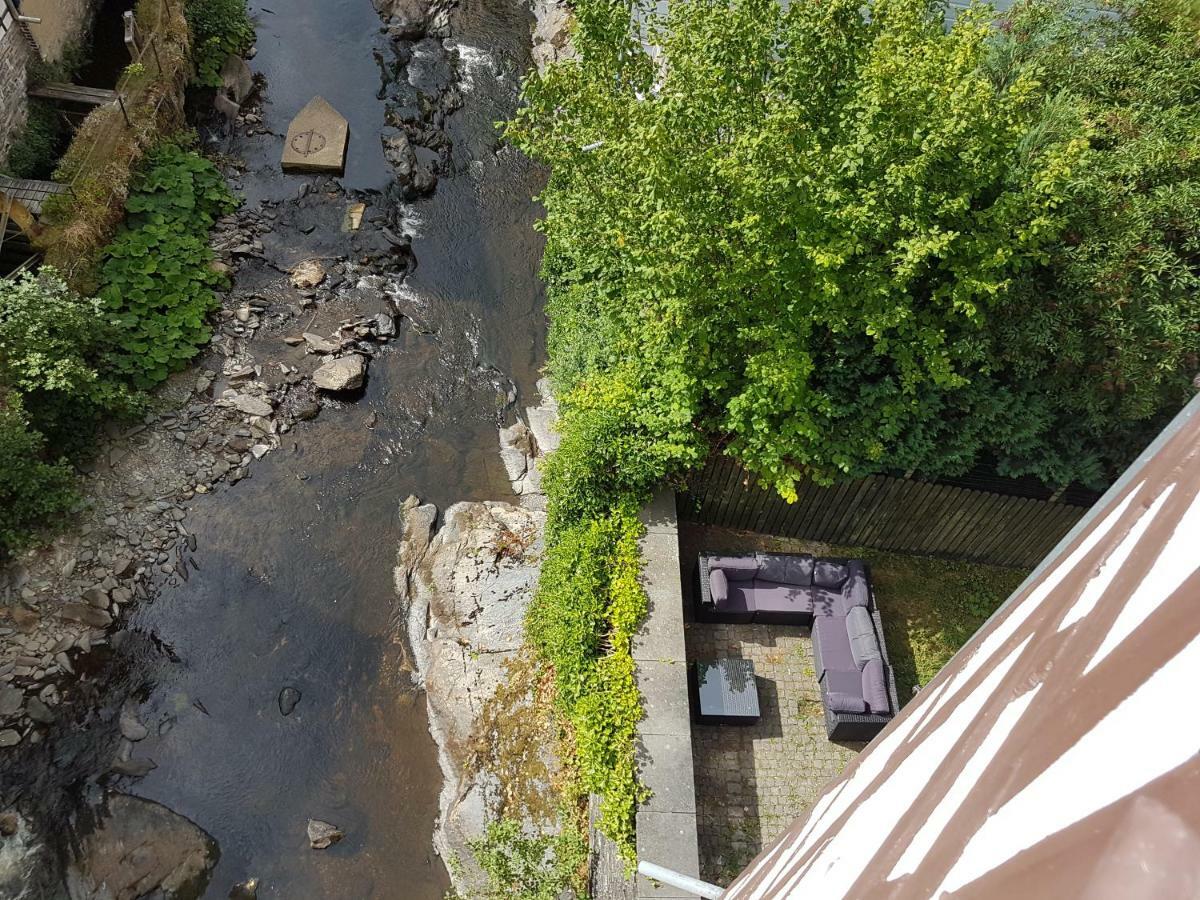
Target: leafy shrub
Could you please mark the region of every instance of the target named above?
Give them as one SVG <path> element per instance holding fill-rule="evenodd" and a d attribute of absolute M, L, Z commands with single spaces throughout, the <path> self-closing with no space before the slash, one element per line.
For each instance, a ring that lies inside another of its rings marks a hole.
<path fill-rule="evenodd" d="M 599 827 L 617 843 L 632 862 L 635 804 L 647 796 L 637 780 L 633 740 L 643 711 L 634 679 L 631 640 L 645 613 L 647 600 L 638 580 L 641 559 L 637 541 L 642 531 L 633 503 L 619 505 L 607 513 L 554 530 L 541 570 L 538 591 L 527 613 L 527 632 L 532 645 L 554 671 L 557 705 L 573 731 L 576 767 L 583 790 L 603 797 Z"/>
<path fill-rule="evenodd" d="M 234 200 L 217 169 L 199 154 L 168 143 L 151 152 L 135 181 L 127 205 L 128 219 L 104 253 L 99 296 L 110 321 L 117 330 L 118 347 L 112 358 L 113 368 L 140 388 L 151 387 L 185 365 L 212 336 L 205 317 L 218 305 L 214 289 L 224 284 L 226 278 L 214 270 L 207 235 L 218 217 L 235 208 Z"/>
<path fill-rule="evenodd" d="M 7 158 L 6 172 L 17 178 L 46 179 L 51 175 L 65 146 L 68 130 L 51 103 L 34 99 L 30 101 L 26 123 L 9 148 Z"/>
<path fill-rule="evenodd" d="M 115 334 L 103 318 L 98 300 L 83 298 L 71 291 L 53 268 L 45 267 L 38 274 L 22 273 L 14 280 L 0 280 L 0 391 L 22 398 L 23 409 L 33 429 L 44 435 L 59 452 L 79 450 L 89 442 L 91 429 L 99 415 L 127 413 L 136 401 L 124 384 L 114 378 L 106 362 Z"/>
<path fill-rule="evenodd" d="M 19 396 L 11 394 L 0 398 L 0 559 L 28 544 L 36 530 L 71 508 L 77 498 L 74 488 L 74 478 L 65 460 L 46 460 L 46 441 L 43 435 L 31 428 Z"/>
<path fill-rule="evenodd" d="M 488 878 L 485 900 L 508 900 L 513 897 L 522 900 L 558 900 L 566 890 L 579 887 L 579 875 L 586 866 L 588 851 L 586 843 L 577 832 L 565 830 L 555 834 L 526 835 L 520 822 L 509 817 L 489 824 L 486 835 L 469 846 Z"/>
<path fill-rule="evenodd" d="M 245 0 L 187 0 L 186 15 L 191 29 L 196 59 L 196 83 L 209 87 L 220 87 L 220 71 L 226 57 L 231 54 L 239 56 L 244 54 L 254 42 L 255 33 Z"/>

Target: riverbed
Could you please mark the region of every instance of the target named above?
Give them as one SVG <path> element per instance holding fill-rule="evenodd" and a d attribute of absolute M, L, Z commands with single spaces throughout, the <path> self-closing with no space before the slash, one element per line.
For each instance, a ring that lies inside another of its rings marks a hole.
<path fill-rule="evenodd" d="M 150 730 L 136 754 L 157 764 L 147 775 L 114 786 L 167 806 L 196 823 L 218 842 L 221 854 L 205 897 L 226 897 L 235 883 L 257 878 L 259 898 L 442 898 L 449 880 L 430 843 L 440 779 L 421 694 L 411 686 L 403 620 L 391 583 L 399 538 L 398 506 L 410 493 L 444 508 L 455 501 L 512 497 L 498 453 L 497 428 L 533 399 L 544 347 L 539 238 L 533 230 L 540 171 L 502 142 L 493 123 L 511 115 L 529 58 L 531 15 L 514 0 L 465 0 L 450 12 L 449 35 L 395 42 L 369 0 L 269 0 L 251 4 L 259 32 L 251 68 L 265 78 L 260 127 L 211 138 L 208 149 L 245 162 L 232 182 L 247 207 L 276 210 L 261 256 L 236 272 L 235 292 L 308 258 L 339 261 L 353 255 L 355 233 L 342 229 L 347 208 L 365 202 L 363 228 L 410 235 L 412 254 L 383 278 L 403 298 L 404 328 L 373 360 L 361 396 L 326 404 L 316 421 L 300 423 L 238 483 L 188 503 L 186 525 L 195 545 L 189 578 L 174 578 L 133 613 L 125 628 L 138 638 L 105 664 L 123 667 L 122 684 L 137 697 L 136 716 Z M 403 103 L 449 90 L 462 98 L 440 127 L 450 141 L 432 196 L 403 201 L 381 144 Z M 282 174 L 277 163 L 289 119 L 319 93 L 351 123 L 346 172 L 332 187 L 326 177 Z M 310 850 L 304 829 L 310 817 L 337 824 L 346 837 L 328 850 Z M 259 363 L 271 366 L 289 349 L 264 329 Z M 279 695 L 286 687 L 300 697 L 286 716 Z M 223 360 L 208 356 L 198 368 L 219 374 Z"/>

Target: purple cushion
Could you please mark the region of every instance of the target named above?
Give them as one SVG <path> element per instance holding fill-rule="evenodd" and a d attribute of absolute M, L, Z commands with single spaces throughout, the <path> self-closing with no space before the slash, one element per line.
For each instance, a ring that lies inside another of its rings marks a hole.
<path fill-rule="evenodd" d="M 844 616 L 844 612 L 840 611 L 841 597 L 839 593 L 815 586 L 812 590 L 813 598 L 813 611 L 815 616 Z"/>
<path fill-rule="evenodd" d="M 852 696 L 862 696 L 862 676 L 860 672 L 854 669 L 847 671 L 830 670 L 825 672 L 821 682 L 826 693 L 837 692 Z"/>
<path fill-rule="evenodd" d="M 722 569 L 717 568 L 710 570 L 709 579 L 709 586 L 711 598 L 714 604 L 718 604 L 724 601 L 728 598 L 728 582 L 725 574 Z"/>
<path fill-rule="evenodd" d="M 749 582 L 736 582 L 728 586 L 728 595 L 726 599 L 715 603 L 716 608 L 719 612 L 734 614 L 745 614 L 741 621 L 749 622 L 751 618 L 754 608 L 751 597 L 752 593 Z"/>
<path fill-rule="evenodd" d="M 814 561 L 810 555 L 775 554 L 759 553 L 757 557 L 759 566 L 757 578 L 771 582 L 803 586 L 811 586 Z"/>
<path fill-rule="evenodd" d="M 839 590 L 849 577 L 849 571 L 846 565 L 826 560 L 820 560 L 815 563 L 813 577 L 813 581 L 815 585 L 833 590 Z"/>
<path fill-rule="evenodd" d="M 714 557 L 710 559 L 710 569 L 719 568 L 724 571 L 727 579 L 732 582 L 751 580 L 756 576 L 758 569 L 758 562 L 754 556 L 748 557 Z"/>
<path fill-rule="evenodd" d="M 865 713 L 867 709 L 867 704 L 861 696 L 856 696 L 840 692 L 829 692 L 826 698 L 827 706 L 831 711 L 849 713 Z"/>
<path fill-rule="evenodd" d="M 862 672 L 862 694 L 871 712 L 877 714 L 886 714 L 890 712 L 890 706 L 886 681 L 884 673 L 882 660 L 872 660 L 867 663 Z"/>
<path fill-rule="evenodd" d="M 881 660 L 882 655 L 871 615 L 864 607 L 854 607 L 845 618 L 848 639 L 857 668 L 861 669 L 871 660 Z"/>
<path fill-rule="evenodd" d="M 870 591 L 865 572 L 860 561 L 854 560 L 849 564 L 849 579 L 843 587 L 837 601 L 838 614 L 846 615 L 855 607 L 869 608 Z"/>
<path fill-rule="evenodd" d="M 793 584 L 782 584 L 755 578 L 751 590 L 752 604 L 756 612 L 789 613 L 799 616 L 806 616 L 812 613 L 812 598 L 810 589 Z"/>
<path fill-rule="evenodd" d="M 822 670 L 858 672 L 858 667 L 853 658 L 843 618 L 834 616 L 819 616 L 814 619 L 812 638 L 819 648 Z M 817 677 L 821 677 L 822 671 L 817 671 Z"/>

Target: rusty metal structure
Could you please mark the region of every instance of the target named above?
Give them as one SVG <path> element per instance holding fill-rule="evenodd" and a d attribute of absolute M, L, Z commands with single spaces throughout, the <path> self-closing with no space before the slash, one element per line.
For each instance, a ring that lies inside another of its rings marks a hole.
<path fill-rule="evenodd" d="M 779 900 L 783 898 L 1064 898 L 1188 898 L 1200 896 L 1200 718 L 1192 700 L 1200 701 L 1200 398 L 1195 398 L 975 636 L 823 794 L 812 810 L 758 856 L 724 893 L 725 900 Z"/>

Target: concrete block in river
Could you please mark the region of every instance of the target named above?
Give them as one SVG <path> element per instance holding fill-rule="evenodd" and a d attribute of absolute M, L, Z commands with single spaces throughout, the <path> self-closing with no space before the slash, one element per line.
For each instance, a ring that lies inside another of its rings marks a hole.
<path fill-rule="evenodd" d="M 286 137 L 281 163 L 283 170 L 304 172 L 323 171 L 339 173 L 343 172 L 349 135 L 348 121 L 323 98 L 319 96 L 312 98 L 291 122 Z"/>

